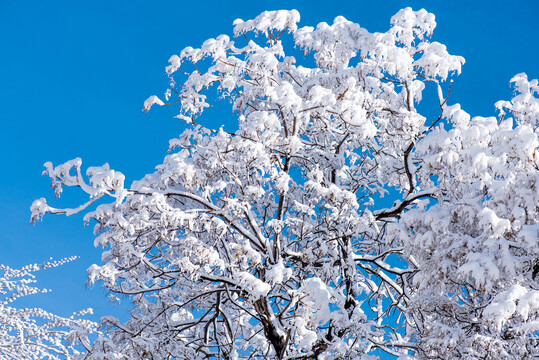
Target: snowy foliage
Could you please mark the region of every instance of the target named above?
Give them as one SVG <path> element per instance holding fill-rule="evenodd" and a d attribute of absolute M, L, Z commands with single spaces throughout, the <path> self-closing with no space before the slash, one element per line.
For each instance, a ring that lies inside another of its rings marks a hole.
<path fill-rule="evenodd" d="M 102 319 L 108 331 L 93 344 L 89 359 L 259 359 L 374 359 L 377 348 L 404 359 L 451 358 L 481 359 L 530 358 L 538 355 L 539 309 L 539 173 L 538 138 L 539 106 L 537 81 L 520 74 L 512 78 L 516 93 L 512 100 L 498 102 L 499 118 L 471 117 L 457 104 L 449 105 L 450 77 L 460 73 L 464 58 L 449 54 L 444 45 L 430 40 L 436 25 L 433 14 L 406 8 L 395 14 L 386 33 L 372 33 L 343 17 L 312 27 L 298 27 L 298 11 L 267 11 L 250 21 L 234 21 L 234 41 L 224 34 L 204 42 L 200 48 L 187 48 L 170 58 L 166 71 L 171 81 L 163 101 L 154 95 L 143 104 L 146 112 L 153 104 L 179 106 L 178 118 L 187 121 L 185 132 L 170 141 L 170 153 L 154 172 L 125 188 L 123 175 L 104 166 L 87 169 L 88 181 L 82 174 L 80 158 L 58 166 L 45 165 L 58 196 L 63 186 L 77 186 L 90 195 L 89 202 L 78 207 L 57 210 L 40 198 L 32 207 L 34 221 L 46 213 L 69 214 L 83 210 L 103 195 L 113 199 L 86 214 L 85 220 L 95 222 L 96 244 L 104 247 L 103 263 L 89 268 L 90 281 L 101 281 L 111 293 L 129 295 L 135 306 L 130 320 L 123 324 L 111 317 Z M 231 104 L 238 123 L 233 132 L 205 127 L 201 116 L 212 100 L 211 89 Z M 425 89 L 437 89 L 440 115 L 419 114 L 417 106 Z M 295 60 L 299 48 L 307 57 Z"/>
<path fill-rule="evenodd" d="M 41 269 L 57 267 L 76 258 L 72 257 L 39 265 L 35 264 L 25 266 L 19 269 L 13 269 L 4 265 L 0 265 L 0 293 L 2 297 L 0 304 L 0 360 L 39 359 L 71 359 L 81 354 L 81 346 L 88 348 L 89 344 L 87 335 L 96 329 L 96 324 L 90 321 L 78 318 L 87 313 L 92 313 L 90 309 L 76 313 L 67 318 L 61 317 L 50 313 L 40 308 L 19 308 L 10 306 L 19 298 L 38 293 L 44 293 L 48 291 L 39 289 L 31 285 L 36 282 L 33 273 Z"/>

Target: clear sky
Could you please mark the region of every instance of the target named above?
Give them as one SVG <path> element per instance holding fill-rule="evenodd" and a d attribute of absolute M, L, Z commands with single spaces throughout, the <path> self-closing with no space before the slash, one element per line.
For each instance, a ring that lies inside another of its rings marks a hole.
<path fill-rule="evenodd" d="M 19 305 L 40 306 L 63 315 L 91 306 L 97 311 L 94 319 L 113 313 L 121 317 L 121 308 L 111 308 L 101 287 L 85 288 L 86 268 L 100 260 L 100 250 L 93 247 L 92 226 L 83 226 L 82 216 L 49 216 L 35 226 L 29 224 L 31 203 L 35 198 L 46 197 L 52 206 L 73 205 L 84 199 L 75 192 L 66 191 L 66 199 L 55 200 L 47 177 L 40 176 L 46 160 L 58 164 L 75 157 L 81 157 L 85 166 L 108 164 L 125 174 L 128 183 L 153 170 L 166 154 L 168 141 L 182 131 L 181 121 L 173 118 L 175 108 L 155 108 L 147 114 L 141 112 L 143 101 L 152 94 L 161 95 L 168 85 L 164 70 L 169 57 L 187 46 L 198 46 L 206 39 L 223 33 L 231 34 L 233 19 L 240 18 L 247 20 L 266 10 L 296 8 L 301 14 L 300 26 L 332 21 L 338 14 L 358 23 L 371 32 L 388 30 L 390 17 L 402 7 L 424 8 L 436 15 L 437 26 L 433 39 L 447 45 L 449 53 L 466 58 L 462 74 L 455 79 L 449 103 L 459 102 L 470 115 L 492 116 L 496 100 L 511 98 L 511 90 L 507 83 L 513 75 L 525 71 L 530 78 L 538 78 L 539 40 L 539 1 L 462 0 L 456 1 L 399 1 L 395 0 L 305 1 L 223 1 L 17 1 L 0 0 L 0 125 L 0 145 L 2 153 L 0 171 L 0 262 L 14 267 L 78 254 L 80 259 L 61 268 L 48 270 L 39 275 L 40 285 L 53 290 L 50 294 L 32 296 Z M 215 120 L 231 118 L 225 107 L 218 107 L 208 114 Z"/>

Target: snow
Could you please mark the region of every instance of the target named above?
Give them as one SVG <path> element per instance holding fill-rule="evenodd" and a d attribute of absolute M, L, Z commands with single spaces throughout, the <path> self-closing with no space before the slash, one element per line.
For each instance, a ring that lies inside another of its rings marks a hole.
<path fill-rule="evenodd" d="M 236 275 L 240 286 L 247 291 L 252 298 L 257 299 L 261 297 L 266 296 L 271 289 L 270 285 L 262 281 L 251 274 L 247 272 L 241 272 Z"/>
<path fill-rule="evenodd" d="M 127 295 L 133 302 L 133 315 L 124 325 L 104 318 L 107 331 L 97 339 L 89 359 L 140 357 L 145 351 L 157 358 L 178 357 L 269 357 L 306 358 L 319 351 L 318 358 L 368 358 L 378 348 L 398 356 L 461 358 L 502 358 L 510 352 L 524 359 L 535 344 L 539 318 L 539 295 L 534 286 L 539 248 L 539 172 L 539 119 L 538 82 L 520 73 L 511 80 L 516 92 L 510 100 L 497 102 L 498 117 L 472 116 L 449 96 L 447 80 L 460 73 L 464 58 L 450 54 L 446 46 L 430 39 L 436 26 L 434 15 L 406 8 L 396 13 L 387 32 L 372 33 L 339 15 L 333 22 L 297 28 L 300 17 L 296 10 L 267 11 L 252 19 L 234 21 L 234 34 L 244 47 L 239 49 L 226 34 L 205 41 L 200 48 L 187 47 L 169 59 L 167 101 L 178 106 L 177 118 L 186 121 L 184 132 L 170 142 L 170 152 L 154 172 L 126 187 L 123 174 L 105 165 L 82 170 L 82 161 L 77 158 L 60 165 L 44 164 L 58 197 L 65 185 L 78 188 L 88 196 L 87 202 L 62 209 L 53 208 L 41 197 L 31 207 L 34 222 L 45 214 L 85 213 L 85 221 L 95 223 L 95 245 L 103 245 L 102 264 L 89 267 L 90 281 L 100 281 L 111 293 Z M 211 90 L 230 103 L 238 122 L 235 130 L 214 129 L 197 120 L 210 106 Z M 434 97 L 433 107 L 441 111 L 439 122 L 432 127 L 432 116 L 421 112 Z M 288 56 L 299 50 L 314 55 L 314 64 Z M 144 110 L 165 103 L 153 95 L 144 102 Z M 435 97 L 430 96 L 427 81 L 436 84 Z M 181 69 L 181 83 L 174 78 L 185 62 L 189 69 Z M 288 43 L 278 37 L 288 30 Z M 92 211 L 96 199 L 104 201 Z"/>
<path fill-rule="evenodd" d="M 280 284 L 287 281 L 291 278 L 292 274 L 292 269 L 286 268 L 281 260 L 276 264 L 270 267 L 267 272 L 266 276 L 268 283 L 273 284 Z"/>
<path fill-rule="evenodd" d="M 252 20 L 244 21 L 240 19 L 236 19 L 233 23 L 234 27 L 234 35 L 238 36 L 243 33 L 252 31 L 256 33 L 265 32 L 272 30 L 276 30 L 280 32 L 286 29 L 293 32 L 297 29 L 297 24 L 300 20 L 300 13 L 296 10 L 280 10 L 276 11 L 265 11 Z"/>
<path fill-rule="evenodd" d="M 512 317 L 516 314 L 527 320 L 530 312 L 539 308 L 539 291 L 535 290 L 530 291 L 517 283 L 505 291 L 495 296 L 490 305 L 484 310 L 483 314 L 495 325 L 498 330 L 501 330 L 504 324 Z M 539 330 L 539 326 L 534 326 L 535 331 Z"/>
<path fill-rule="evenodd" d="M 57 267 L 76 259 L 76 256 L 55 261 L 50 261 L 43 264 L 35 264 L 27 265 L 19 269 L 13 269 L 7 266 L 0 264 L 0 314 L 1 333 L 0 344 L 2 348 L 0 358 L 20 360 L 25 359 L 53 359 L 72 358 L 79 354 L 78 343 L 88 346 L 88 335 L 97 330 L 97 324 L 83 318 L 84 315 L 93 313 L 91 308 L 77 312 L 66 318 L 48 312 L 40 308 L 17 308 L 11 306 L 17 306 L 17 300 L 28 295 L 49 292 L 32 286 L 36 281 L 33 273 L 41 269 Z"/>
<path fill-rule="evenodd" d="M 331 294 L 327 286 L 320 278 L 313 277 L 306 280 L 303 285 L 299 290 L 301 300 L 310 310 L 314 314 L 313 321 L 324 323 L 332 317 L 330 306 Z"/>
<path fill-rule="evenodd" d="M 146 112 L 149 111 L 154 104 L 161 105 L 159 106 L 165 105 L 162 100 L 160 100 L 157 96 L 153 95 L 147 99 L 145 100 L 143 110 L 144 111 Z"/>

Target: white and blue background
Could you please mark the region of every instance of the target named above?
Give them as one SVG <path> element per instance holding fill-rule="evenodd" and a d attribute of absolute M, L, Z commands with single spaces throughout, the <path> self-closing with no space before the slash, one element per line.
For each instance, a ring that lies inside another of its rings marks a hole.
<path fill-rule="evenodd" d="M 41 175 L 45 161 L 59 164 L 76 157 L 83 158 L 83 166 L 97 166 L 108 162 L 112 168 L 123 173 L 128 184 L 150 172 L 161 162 L 168 149 L 168 140 L 178 135 L 184 127 L 183 121 L 173 118 L 178 109 L 173 107 L 154 108 L 147 114 L 141 111 L 145 99 L 153 94 L 161 95 L 168 85 L 164 69 L 170 56 L 187 46 L 199 47 L 205 39 L 224 33 L 231 35 L 235 18 L 249 19 L 266 10 L 296 8 L 301 14 L 300 26 L 313 26 L 322 21 L 330 23 L 339 14 L 372 32 L 388 30 L 390 18 L 401 8 L 409 6 L 416 10 L 423 8 L 436 15 L 437 26 L 432 39 L 446 45 L 450 54 L 463 56 L 466 60 L 462 73 L 453 83 L 449 103 L 459 103 L 470 115 L 495 116 L 494 102 L 510 99 L 512 91 L 507 82 L 517 73 L 526 72 L 529 78 L 539 78 L 539 1 L 535 0 L 381 1 L 352 0 L 348 1 L 280 1 L 209 1 L 205 0 L 147 1 L 28 1 L 0 0 L 0 263 L 13 267 L 76 255 L 80 256 L 79 260 L 37 273 L 38 286 L 53 291 L 20 299 L 14 306 L 37 307 L 65 316 L 90 306 L 96 312 L 91 318 L 97 321 L 103 315 L 114 315 L 125 321 L 128 315 L 124 306 L 111 303 L 101 285 L 86 286 L 86 269 L 94 263 L 99 263 L 101 250 L 93 245 L 93 227 L 84 225 L 81 214 L 68 217 L 49 215 L 35 225 L 30 224 L 30 205 L 35 198 L 46 197 L 51 207 L 77 206 L 85 197 L 74 189 L 67 189 L 60 199 L 54 199 L 49 178 Z M 211 107 L 202 117 L 218 126 L 234 120 L 229 105 Z M 425 95 L 425 102 L 436 97 Z"/>

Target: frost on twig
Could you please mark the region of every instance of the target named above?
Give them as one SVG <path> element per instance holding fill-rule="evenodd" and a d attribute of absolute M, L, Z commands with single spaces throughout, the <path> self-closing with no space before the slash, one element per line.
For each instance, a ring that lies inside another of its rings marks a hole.
<path fill-rule="evenodd" d="M 37 288 L 32 285 L 36 282 L 33 273 L 39 270 L 60 266 L 77 258 L 71 257 L 42 264 L 30 264 L 16 270 L 5 265 L 0 265 L 0 359 L 4 360 L 31 359 L 67 359 L 76 358 L 90 346 L 87 336 L 96 330 L 97 324 L 79 317 L 92 313 L 92 309 L 88 309 L 75 313 L 68 317 L 62 317 L 51 313 L 39 308 L 16 308 L 17 299 L 34 294 L 47 292 L 47 290 Z"/>

